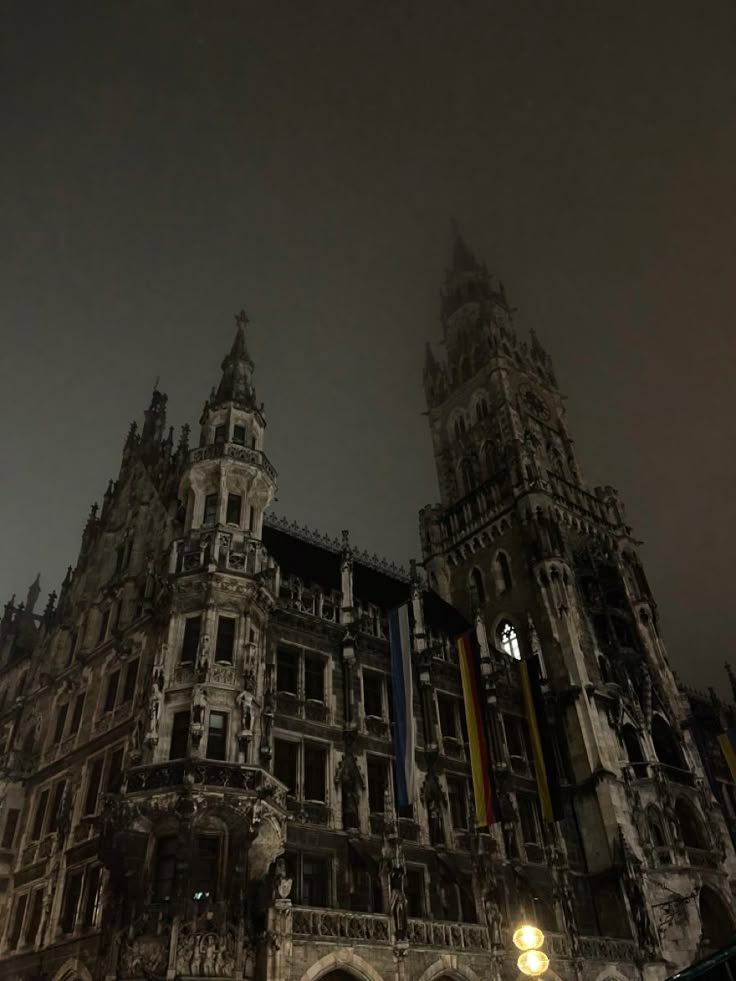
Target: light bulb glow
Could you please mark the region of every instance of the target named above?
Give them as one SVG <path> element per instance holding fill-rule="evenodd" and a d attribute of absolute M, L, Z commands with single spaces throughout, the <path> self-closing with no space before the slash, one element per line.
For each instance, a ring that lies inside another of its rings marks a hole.
<path fill-rule="evenodd" d="M 512 938 L 514 944 L 519 950 L 524 951 L 540 948 L 544 942 L 544 934 L 539 928 L 530 924 L 524 924 L 515 931 Z"/>
<path fill-rule="evenodd" d="M 538 977 L 544 973 L 549 967 L 549 959 L 543 951 L 536 949 L 530 949 L 520 955 L 517 962 L 517 966 L 521 973 L 530 977 Z"/>

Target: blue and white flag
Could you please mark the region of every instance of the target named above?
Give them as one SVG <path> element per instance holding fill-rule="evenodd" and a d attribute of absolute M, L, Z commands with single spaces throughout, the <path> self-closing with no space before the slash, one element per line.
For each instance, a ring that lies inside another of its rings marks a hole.
<path fill-rule="evenodd" d="M 388 613 L 394 714 L 394 748 L 396 759 L 396 806 L 401 807 L 413 804 L 415 769 L 415 733 L 413 707 L 413 678 L 411 658 L 411 644 L 409 608 L 408 603 Z"/>

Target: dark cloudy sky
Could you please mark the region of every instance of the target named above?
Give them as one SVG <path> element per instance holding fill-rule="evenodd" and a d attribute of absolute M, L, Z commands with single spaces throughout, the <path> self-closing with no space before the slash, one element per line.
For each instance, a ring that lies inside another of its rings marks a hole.
<path fill-rule="evenodd" d="M 523 332 L 533 325 L 553 356 L 587 478 L 619 487 L 640 537 L 674 665 L 691 683 L 721 683 L 720 663 L 734 656 L 735 439 L 733 298 L 736 213 L 736 7 L 731 0 L 616 2 L 538 0 L 415 2 L 44 2 L 0 2 L 0 293 L 1 599 L 23 590 L 40 568 L 46 594 L 75 560 L 85 515 L 116 471 L 128 423 L 142 413 L 157 374 L 168 396 L 172 422 L 194 424 L 234 332 L 233 312 L 248 309 L 258 394 L 267 403 L 268 454 L 279 471 L 278 511 L 334 534 L 347 526 L 356 544 L 403 561 L 418 554 L 417 510 L 438 496 L 420 386 L 424 340 L 439 337 L 438 290 L 449 250 L 449 216 L 456 215 L 469 241 L 505 283 Z"/>

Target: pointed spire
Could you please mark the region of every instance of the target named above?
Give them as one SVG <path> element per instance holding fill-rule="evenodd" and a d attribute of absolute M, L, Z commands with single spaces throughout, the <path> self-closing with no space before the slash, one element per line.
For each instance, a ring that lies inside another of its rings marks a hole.
<path fill-rule="evenodd" d="M 145 418 L 141 436 L 141 441 L 145 450 L 161 444 L 166 423 L 166 412 L 167 396 L 159 391 L 157 385 L 153 390 L 149 407 L 144 414 Z"/>
<path fill-rule="evenodd" d="M 33 582 L 29 587 L 27 592 L 27 596 L 25 604 L 28 613 L 32 613 L 41 591 L 40 586 L 40 571 Z"/>
<path fill-rule="evenodd" d="M 250 321 L 242 309 L 235 318 L 237 328 L 235 337 L 230 351 L 221 364 L 222 378 L 212 400 L 217 403 L 234 402 L 251 407 L 254 405 L 254 392 L 251 380 L 254 365 L 247 348 L 245 329 Z"/>
<path fill-rule="evenodd" d="M 453 218 L 451 222 L 453 240 L 452 253 L 452 268 L 454 272 L 469 272 L 474 271 L 479 268 L 479 264 L 476 258 L 466 243 L 459 228 L 457 221 Z"/>

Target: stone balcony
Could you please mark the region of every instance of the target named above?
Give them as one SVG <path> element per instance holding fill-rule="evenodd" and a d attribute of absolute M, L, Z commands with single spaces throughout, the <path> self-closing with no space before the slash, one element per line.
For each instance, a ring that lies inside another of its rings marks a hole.
<path fill-rule="evenodd" d="M 125 793 L 126 797 L 166 790 L 173 790 L 184 786 L 242 791 L 268 800 L 281 809 L 286 809 L 286 787 L 271 774 L 260 767 L 208 760 L 186 759 L 188 760 L 169 761 L 133 767 L 127 771 Z"/>
<path fill-rule="evenodd" d="M 277 578 L 274 589 L 278 592 L 278 577 L 275 563 L 260 541 L 246 532 L 209 527 L 190 531 L 187 537 L 176 541 L 172 544 L 169 563 L 169 573 L 177 575 L 193 573 L 212 568 L 223 571 L 251 575 L 258 575 L 271 572 Z"/>
<path fill-rule="evenodd" d="M 238 443 L 224 442 L 196 448 L 190 452 L 190 459 L 191 463 L 225 458 L 260 467 L 272 480 L 276 480 L 277 474 L 275 469 L 262 451 L 256 450 Z"/>

